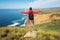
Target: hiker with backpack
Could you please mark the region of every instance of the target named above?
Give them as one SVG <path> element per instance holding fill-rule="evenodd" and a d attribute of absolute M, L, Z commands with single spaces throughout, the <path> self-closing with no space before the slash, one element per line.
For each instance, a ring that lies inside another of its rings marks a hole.
<path fill-rule="evenodd" d="M 37 14 L 41 11 L 37 11 L 37 12 L 32 10 L 32 7 L 30 7 L 28 11 L 24 12 L 21 13 L 26 14 L 28 15 L 28 19 L 27 23 L 30 27 L 32 29 L 33 28 L 32 25 L 34 25 L 34 14 Z"/>

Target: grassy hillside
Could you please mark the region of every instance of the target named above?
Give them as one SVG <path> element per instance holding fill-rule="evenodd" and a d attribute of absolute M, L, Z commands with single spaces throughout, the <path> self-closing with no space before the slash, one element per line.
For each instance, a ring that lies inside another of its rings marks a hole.
<path fill-rule="evenodd" d="M 60 10 L 42 10 L 42 12 L 40 12 L 40 16 L 37 15 L 37 17 L 35 22 L 37 23 L 39 22 L 41 24 L 34 25 L 34 28 L 37 30 L 38 34 L 37 32 L 37 37 L 34 39 L 32 40 L 60 40 Z M 10 27 L 6 26 L 8 27 L 0 27 L 0 40 L 25 40 L 23 36 L 29 31 L 30 31 L 28 27 Z M 48 15 L 48 14 L 52 14 L 53 15 Z M 38 19 L 38 22 L 36 22 L 37 21 Z M 46 22 L 47 20 L 48 22 Z M 47 15 L 46 16 L 46 14 L 47 14 Z M 42 18 L 42 16 L 43 16 L 43 17 Z M 40 19 L 41 20 L 39 20 L 39 19 Z M 51 22 L 49 22 L 49 21 L 50 21 Z"/>
<path fill-rule="evenodd" d="M 33 26 L 37 29 L 38 33 L 36 39 L 37 40 L 60 40 L 60 27 L 59 23 L 60 25 L 60 20 L 57 20 L 47 23 L 37 25 Z M 1 28 L 0 29 L 0 39 L 3 40 L 24 40 L 23 36 L 29 31 L 29 28 L 27 27 L 3 27 Z"/>

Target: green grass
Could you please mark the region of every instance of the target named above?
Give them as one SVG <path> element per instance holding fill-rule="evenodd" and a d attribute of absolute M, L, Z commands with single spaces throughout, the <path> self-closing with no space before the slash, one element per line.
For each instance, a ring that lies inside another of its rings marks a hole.
<path fill-rule="evenodd" d="M 36 27 L 38 31 L 38 33 L 37 40 L 60 40 L 60 20 L 54 20 L 51 22 L 42 24 L 36 25 Z"/>
<path fill-rule="evenodd" d="M 60 17 L 60 14 L 56 14 L 58 13 L 54 14 L 53 15 Z"/>
<path fill-rule="evenodd" d="M 60 32 L 60 20 L 54 20 L 51 22 L 42 24 L 36 25 L 36 28 L 39 29 L 46 29 L 51 30 L 55 30 Z"/>
<path fill-rule="evenodd" d="M 60 25 L 60 20 L 53 20 L 52 22 L 41 24 L 33 26 L 37 29 L 38 34 L 37 32 L 37 35 L 36 40 L 60 40 L 60 27 L 59 23 Z M 29 28 L 27 27 L 4 27 L 0 28 L 0 40 L 24 40 L 23 36 L 29 31 Z"/>

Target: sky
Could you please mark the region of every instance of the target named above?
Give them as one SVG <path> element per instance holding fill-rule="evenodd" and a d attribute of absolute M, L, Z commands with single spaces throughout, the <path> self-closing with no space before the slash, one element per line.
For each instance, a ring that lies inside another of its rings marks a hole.
<path fill-rule="evenodd" d="M 30 7 L 35 8 L 47 8 L 56 7 L 60 7 L 60 0 L 0 0 L 0 9 L 15 9 L 28 8 Z"/>

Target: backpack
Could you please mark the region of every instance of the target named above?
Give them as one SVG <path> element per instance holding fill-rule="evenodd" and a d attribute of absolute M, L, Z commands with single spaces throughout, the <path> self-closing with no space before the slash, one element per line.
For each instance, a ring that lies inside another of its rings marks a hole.
<path fill-rule="evenodd" d="M 31 20 L 35 19 L 34 18 L 33 12 L 30 12 L 29 15 L 29 19 Z"/>

